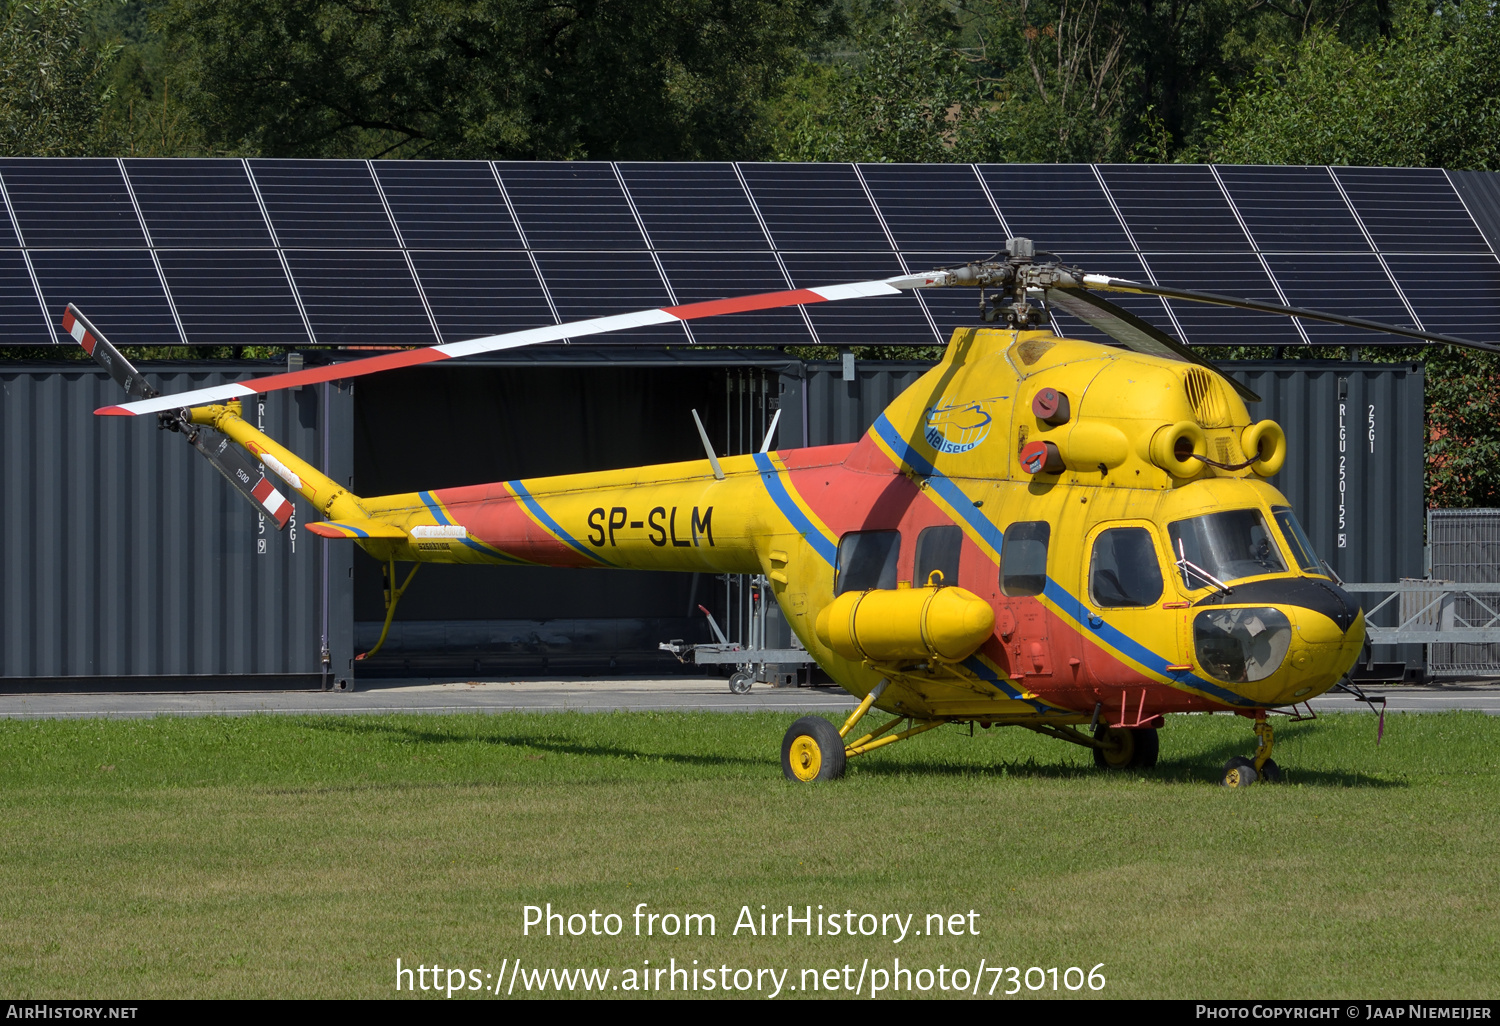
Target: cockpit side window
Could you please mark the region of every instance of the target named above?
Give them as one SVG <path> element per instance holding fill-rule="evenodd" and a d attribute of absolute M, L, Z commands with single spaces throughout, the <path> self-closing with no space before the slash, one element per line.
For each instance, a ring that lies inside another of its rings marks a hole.
<path fill-rule="evenodd" d="M 838 566 L 835 594 L 873 589 L 895 589 L 897 581 L 897 561 L 900 545 L 900 535 L 897 530 L 850 532 L 841 537 L 838 552 Z"/>
<path fill-rule="evenodd" d="M 1160 599 L 1163 589 L 1163 579 L 1157 553 L 1149 530 L 1139 527 L 1122 527 L 1105 530 L 1096 538 L 1091 556 L 1090 590 L 1094 605 L 1101 607 L 1141 607 L 1153 605 Z"/>
<path fill-rule="evenodd" d="M 925 528 L 918 535 L 915 554 L 914 586 L 922 587 L 938 583 L 950 586 L 957 584 L 963 532 L 961 527 L 951 524 Z M 930 580 L 935 570 L 940 576 L 935 580 Z"/>
<path fill-rule="evenodd" d="M 1293 558 L 1304 571 L 1326 576 L 1326 571 L 1307 536 L 1290 507 L 1272 507 L 1272 513 L 1290 548 Z"/>
<path fill-rule="evenodd" d="M 1012 523 L 1005 531 L 1002 546 L 1000 566 L 1000 582 L 1002 594 L 1011 597 L 1035 596 L 1042 593 L 1045 587 L 1050 526 L 1046 521 Z"/>

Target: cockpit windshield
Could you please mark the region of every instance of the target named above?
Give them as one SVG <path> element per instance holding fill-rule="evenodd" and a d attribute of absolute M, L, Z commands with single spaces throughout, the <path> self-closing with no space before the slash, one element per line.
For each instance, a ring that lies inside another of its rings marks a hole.
<path fill-rule="evenodd" d="M 1260 511 L 1251 509 L 1215 513 L 1168 524 L 1172 555 L 1179 561 L 1179 568 L 1186 586 L 1191 589 L 1228 583 L 1241 578 L 1287 571 L 1287 566 Z M 1214 580 L 1205 580 L 1204 574 L 1211 576 Z"/>

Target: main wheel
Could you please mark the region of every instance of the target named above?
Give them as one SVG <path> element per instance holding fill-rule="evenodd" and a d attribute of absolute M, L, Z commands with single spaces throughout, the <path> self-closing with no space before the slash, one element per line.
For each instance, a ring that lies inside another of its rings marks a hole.
<path fill-rule="evenodd" d="M 1267 759 L 1258 774 L 1259 778 L 1264 782 L 1273 784 L 1282 782 L 1282 772 L 1276 762 L 1271 759 Z"/>
<path fill-rule="evenodd" d="M 1101 724 L 1094 730 L 1094 739 L 1107 742 L 1111 747 L 1107 749 L 1093 749 L 1096 767 L 1115 770 L 1134 769 L 1148 769 L 1155 766 L 1159 755 L 1159 737 L 1156 729 L 1112 727 Z"/>
<path fill-rule="evenodd" d="M 1221 786 L 1232 788 L 1246 788 L 1256 782 L 1259 776 L 1255 770 L 1253 761 L 1244 757 L 1233 757 L 1224 765 Z"/>
<path fill-rule="evenodd" d="M 806 716 L 795 722 L 787 731 L 782 744 L 782 764 L 784 775 L 788 780 L 799 782 L 823 781 L 836 779 L 842 776 L 846 767 L 845 744 L 837 729 L 827 720 L 818 716 Z"/>
<path fill-rule="evenodd" d="M 753 675 L 744 671 L 738 671 L 729 678 L 728 686 L 730 691 L 735 694 L 742 695 L 750 692 L 754 680 Z"/>

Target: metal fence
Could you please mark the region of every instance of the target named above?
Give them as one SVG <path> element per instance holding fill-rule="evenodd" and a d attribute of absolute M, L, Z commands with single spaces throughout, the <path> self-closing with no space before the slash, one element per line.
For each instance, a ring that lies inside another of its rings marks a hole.
<path fill-rule="evenodd" d="M 1493 586 L 1487 589 L 1476 588 L 1444 594 L 1445 601 L 1433 610 L 1447 629 L 1486 629 L 1500 624 L 1500 509 L 1477 509 L 1429 510 L 1427 521 L 1430 577 L 1435 581 Z M 1500 644 L 1434 644 L 1430 646 L 1429 671 L 1434 674 L 1500 675 Z"/>

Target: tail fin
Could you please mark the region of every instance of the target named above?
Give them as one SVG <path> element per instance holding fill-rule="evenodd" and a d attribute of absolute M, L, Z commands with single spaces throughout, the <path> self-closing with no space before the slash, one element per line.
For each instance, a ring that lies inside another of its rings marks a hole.
<path fill-rule="evenodd" d="M 231 406 L 208 407 L 192 410 L 182 409 L 158 413 L 159 427 L 180 433 L 242 495 L 281 530 L 289 524 L 295 511 L 291 502 L 260 469 L 230 443 L 236 441 L 258 456 L 261 463 L 311 500 L 322 500 L 324 512 L 349 493 L 307 466 L 296 457 L 239 419 L 237 402 Z M 140 373 L 74 305 L 69 304 L 62 318 L 62 326 L 133 399 L 150 399 L 160 394 L 148 384 Z M 287 464 L 296 463 L 317 477 L 315 495 L 304 491 L 303 477 Z"/>

